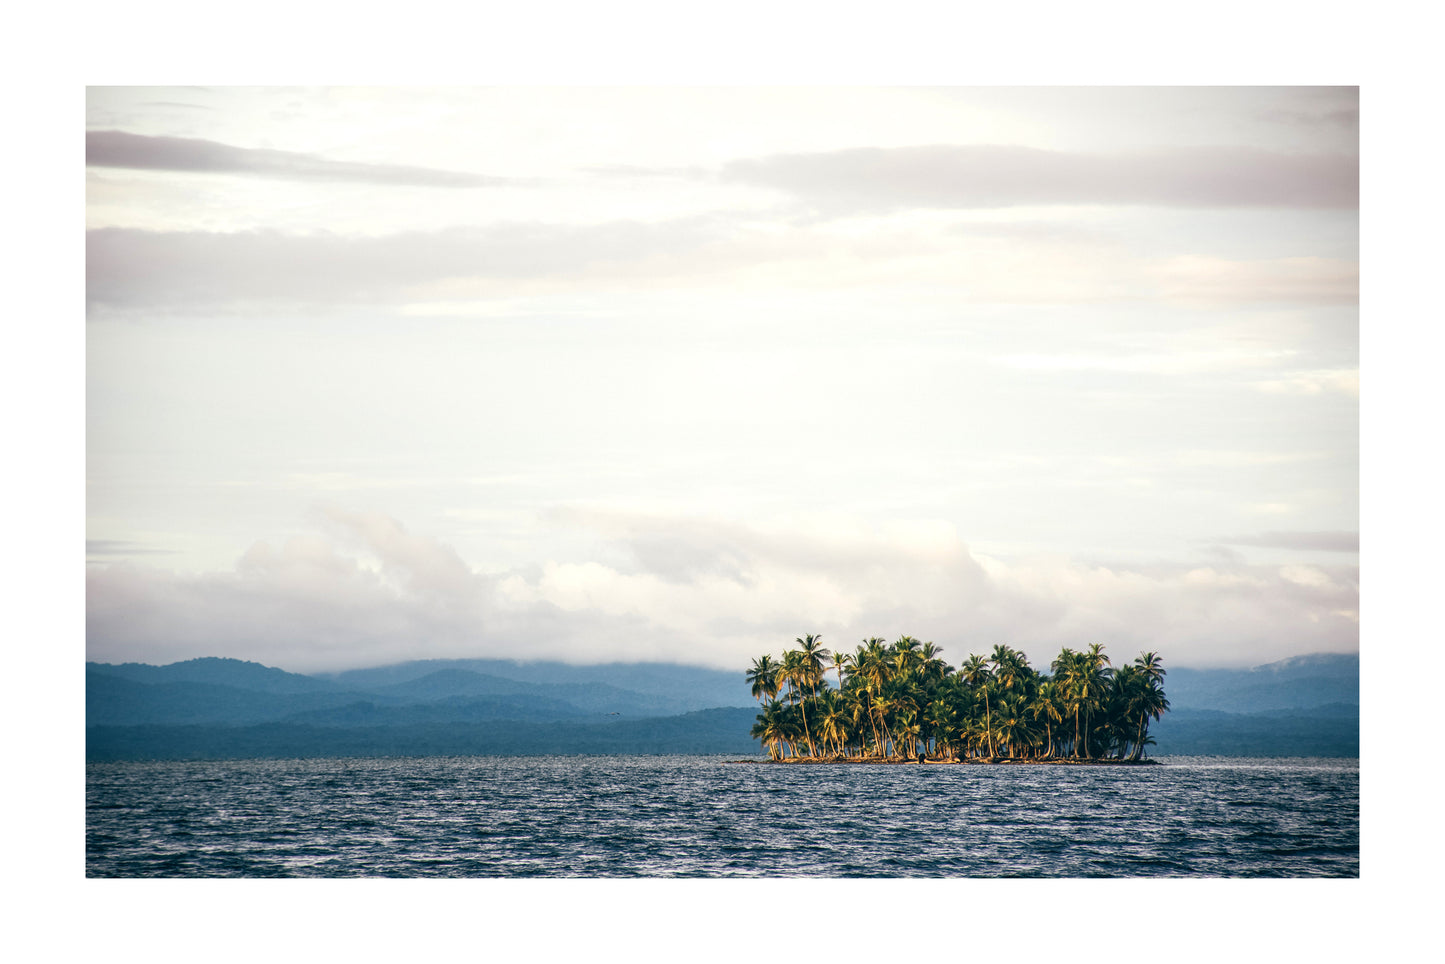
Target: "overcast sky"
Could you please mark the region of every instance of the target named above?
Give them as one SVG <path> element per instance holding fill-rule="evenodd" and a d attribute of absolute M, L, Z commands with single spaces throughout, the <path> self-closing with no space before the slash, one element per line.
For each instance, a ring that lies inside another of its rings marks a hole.
<path fill-rule="evenodd" d="M 737 670 L 808 632 L 849 650 L 869 635 L 934 640 L 953 663 L 1007 641 L 1044 668 L 1061 647 L 1103 642 L 1117 663 L 1156 649 L 1169 666 L 1253 665 L 1303 653 L 1359 649 L 1359 108 L 1355 89 L 590 88 L 390 89 L 90 88 L 86 99 L 87 659 L 156 662 L 222 654 L 305 672 L 436 656 L 679 661 Z"/>

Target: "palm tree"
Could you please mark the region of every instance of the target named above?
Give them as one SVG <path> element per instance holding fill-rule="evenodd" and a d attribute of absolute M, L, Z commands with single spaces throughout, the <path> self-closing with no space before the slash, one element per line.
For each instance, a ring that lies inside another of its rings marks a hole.
<path fill-rule="evenodd" d="M 961 667 L 960 674 L 969 685 L 979 690 L 984 695 L 985 713 L 984 731 L 988 739 L 989 757 L 994 756 L 988 684 L 993 677 L 983 658 L 974 654 Z"/>
<path fill-rule="evenodd" d="M 812 672 L 803 653 L 798 650 L 789 650 L 784 655 L 778 674 L 779 683 L 788 685 L 789 689 L 788 700 L 797 704 L 801 714 L 803 736 L 811 756 L 815 755 L 815 750 L 807 720 L 806 709 L 806 702 L 812 678 Z"/>
<path fill-rule="evenodd" d="M 922 644 L 920 654 L 925 675 L 935 678 L 941 679 L 951 673 L 952 669 L 938 656 L 944 651 L 930 640 Z"/>
<path fill-rule="evenodd" d="M 1107 694 L 1110 671 L 1104 668 L 1110 659 L 1102 653 L 1102 645 L 1095 643 L 1090 646 L 1088 652 L 1076 654 L 1071 667 L 1069 678 L 1071 701 L 1076 717 L 1076 743 L 1075 754 L 1086 759 L 1093 759 L 1091 743 L 1091 719 L 1101 707 Z M 1081 714 L 1083 719 L 1083 726 L 1079 726 Z"/>
<path fill-rule="evenodd" d="M 820 735 L 825 742 L 832 742 L 839 756 L 846 756 L 845 743 L 849 735 L 849 730 L 845 703 L 838 692 L 829 690 L 822 693 L 817 697 L 817 706 Z"/>
<path fill-rule="evenodd" d="M 1155 652 L 1141 652 L 1140 656 L 1136 658 L 1133 665 L 1153 682 L 1161 683 L 1167 672 L 1162 667 L 1162 662 Z"/>
<path fill-rule="evenodd" d="M 764 707 L 749 735 L 755 739 L 760 739 L 768 750 L 770 759 L 777 760 L 781 755 L 781 745 L 786 739 L 786 708 L 776 700 L 772 700 Z"/>
<path fill-rule="evenodd" d="M 1148 651 L 1137 658 L 1132 666 L 1122 667 L 1116 677 L 1116 681 L 1121 676 L 1134 681 L 1126 696 L 1127 713 L 1137 724 L 1137 734 L 1134 739 L 1134 749 L 1129 758 L 1132 762 L 1139 760 L 1146 742 L 1153 742 L 1147 735 L 1148 722 L 1151 718 L 1156 721 L 1169 709 L 1169 702 L 1164 693 L 1161 682 L 1166 673 L 1157 655 Z M 1124 670 L 1133 670 L 1128 675 Z"/>
<path fill-rule="evenodd" d="M 1039 684 L 1034 699 L 1030 705 L 1030 711 L 1034 719 L 1043 723 L 1046 730 L 1046 737 L 1044 758 L 1052 758 L 1054 747 L 1052 732 L 1052 723 L 1062 722 L 1062 713 L 1059 706 L 1060 692 L 1058 684 L 1052 680 L 1045 680 Z"/>
<path fill-rule="evenodd" d="M 885 742 L 883 734 L 887 729 L 880 700 L 885 686 L 892 678 L 892 668 L 887 658 L 882 639 L 878 637 L 869 637 L 860 649 L 857 659 L 856 671 L 863 681 L 870 705 L 876 720 L 874 727 L 875 745 L 880 755 L 885 754 Z"/>
<path fill-rule="evenodd" d="M 1004 690 L 1012 690 L 1025 674 L 1026 664 L 1021 654 L 1004 644 L 995 645 L 993 656 L 988 660 L 994 665 L 994 675 Z"/>
<path fill-rule="evenodd" d="M 1002 698 L 999 703 L 997 719 L 997 733 L 1007 749 L 1009 758 L 1014 758 L 1018 751 L 1031 747 L 1036 741 L 1036 732 L 1030 727 L 1025 702 L 1021 695 L 1011 694 Z"/>
<path fill-rule="evenodd" d="M 843 667 L 854 665 L 854 658 L 852 654 L 845 653 L 840 650 L 833 653 L 832 657 L 833 661 L 833 667 L 837 673 L 838 677 L 838 688 L 840 692 L 844 689 L 843 672 Z"/>
<path fill-rule="evenodd" d="M 896 686 L 890 700 L 890 705 L 896 728 L 892 734 L 895 751 L 907 755 L 913 755 L 909 748 L 909 734 L 918 715 L 919 709 L 910 689 L 903 686 Z"/>
<path fill-rule="evenodd" d="M 1061 695 L 1065 708 L 1075 719 L 1074 757 L 1079 758 L 1082 741 L 1082 704 L 1079 694 L 1079 680 L 1083 672 L 1082 662 L 1078 653 L 1065 647 L 1052 664 L 1054 675 L 1061 689 Z"/>
<path fill-rule="evenodd" d="M 940 697 L 929 703 L 925 711 L 924 720 L 927 726 L 926 736 L 933 744 L 932 749 L 936 756 L 951 752 L 956 722 L 956 712 L 946 699 Z"/>
<path fill-rule="evenodd" d="M 770 655 L 766 655 L 754 660 L 752 668 L 747 672 L 747 681 L 751 686 L 751 694 L 762 704 L 765 699 L 771 700 L 777 696 L 779 689 L 777 677 L 779 668 Z"/>
<path fill-rule="evenodd" d="M 975 715 L 969 718 L 963 727 L 963 736 L 966 752 L 971 755 L 982 756 L 988 749 L 989 732 L 986 722 Z"/>
<path fill-rule="evenodd" d="M 850 745 L 855 739 L 862 755 L 866 755 L 866 736 L 861 726 L 866 719 L 871 729 L 873 728 L 876 736 L 876 729 L 872 727 L 872 719 L 867 703 L 867 693 L 861 686 L 851 685 L 854 681 L 850 678 L 850 686 L 842 695 L 844 710 L 850 736 Z"/>
<path fill-rule="evenodd" d="M 912 758 L 918 756 L 918 744 L 922 736 L 923 728 L 916 709 L 910 707 L 900 712 L 899 733 L 905 747 L 904 752 L 907 757 Z"/>
<path fill-rule="evenodd" d="M 882 692 L 874 698 L 873 703 L 878 722 L 878 730 L 881 735 L 878 747 L 880 754 L 886 758 L 892 756 L 897 750 L 897 743 L 889 723 L 890 717 L 894 716 L 896 707 L 889 692 Z"/>
<path fill-rule="evenodd" d="M 830 655 L 830 651 L 819 644 L 822 635 L 809 634 L 804 638 L 796 638 L 795 641 L 801 645 L 802 661 L 804 666 L 806 681 L 811 693 L 816 692 L 817 686 L 823 681 L 823 668 Z"/>
<path fill-rule="evenodd" d="M 1066 705 L 1075 718 L 1075 741 L 1074 754 L 1075 758 L 1092 759 L 1089 720 L 1098 710 L 1107 694 L 1109 677 L 1113 671 L 1104 668 L 1109 661 L 1100 644 L 1092 644 L 1088 652 L 1078 653 L 1065 648 L 1054 664 L 1056 678 L 1064 685 Z"/>

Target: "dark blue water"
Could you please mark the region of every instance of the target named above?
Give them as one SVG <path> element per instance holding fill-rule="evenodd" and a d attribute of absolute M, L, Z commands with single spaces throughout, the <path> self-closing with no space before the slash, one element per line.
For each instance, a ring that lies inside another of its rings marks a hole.
<path fill-rule="evenodd" d="M 1171 758 L 1154 767 L 990 766 L 782 766 L 733 763 L 719 757 L 464 758 L 87 764 L 87 876 L 100 877 L 561 877 L 894 876 L 899 877 L 1288 876 L 1356 877 L 1360 873 L 1358 760 Z"/>

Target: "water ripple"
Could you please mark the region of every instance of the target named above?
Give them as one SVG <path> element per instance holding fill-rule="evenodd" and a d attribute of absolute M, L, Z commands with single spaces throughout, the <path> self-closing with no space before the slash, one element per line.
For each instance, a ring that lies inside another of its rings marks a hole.
<path fill-rule="evenodd" d="M 1354 760 L 1239 760 L 1179 757 L 1152 768 L 1004 767 L 795 767 L 739 764 L 713 757 L 549 757 L 88 764 L 87 769 L 87 875 L 95 877 L 448 877 L 541 876 L 633 877 L 817 876 L 838 877 L 1359 876 L 1358 762 Z"/>

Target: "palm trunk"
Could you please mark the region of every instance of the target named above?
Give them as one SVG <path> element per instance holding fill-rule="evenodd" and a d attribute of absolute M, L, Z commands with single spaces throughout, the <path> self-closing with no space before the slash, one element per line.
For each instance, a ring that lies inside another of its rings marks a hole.
<path fill-rule="evenodd" d="M 986 687 L 984 691 L 985 696 L 986 710 L 986 733 L 989 755 L 991 758 L 995 756 L 993 736 L 993 732 L 991 724 L 991 714 L 989 706 L 988 696 Z"/>
<path fill-rule="evenodd" d="M 883 745 L 877 724 L 874 720 L 872 712 L 874 708 L 871 704 L 869 708 L 868 718 L 875 737 L 875 745 L 881 757 L 883 751 Z M 872 703 L 871 694 L 870 696 L 870 704 Z"/>

